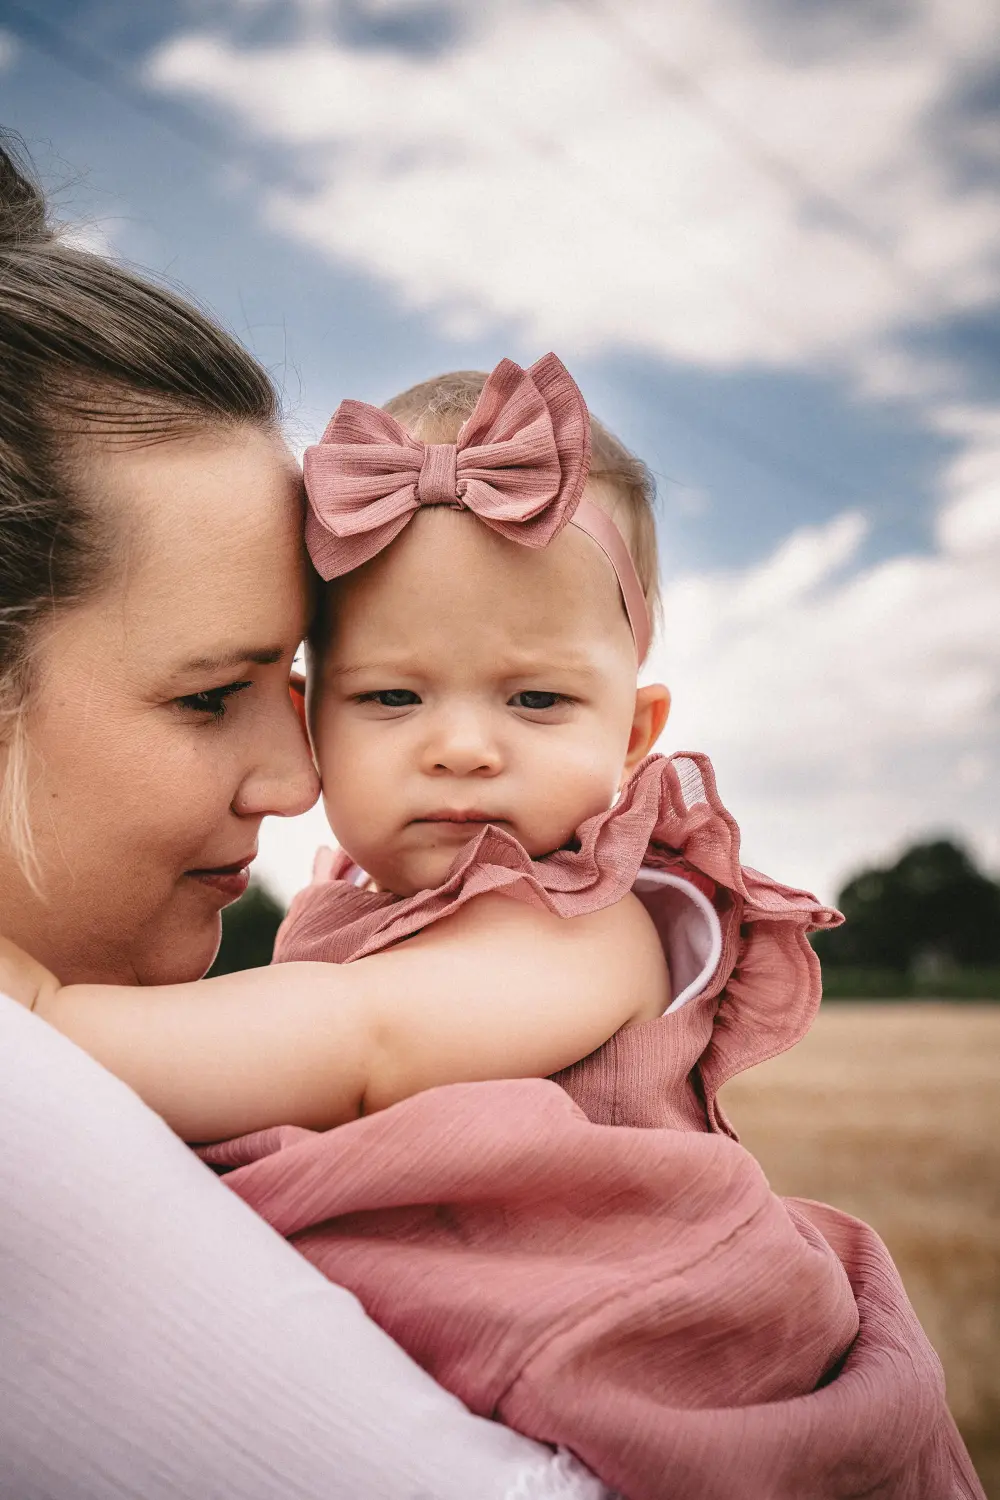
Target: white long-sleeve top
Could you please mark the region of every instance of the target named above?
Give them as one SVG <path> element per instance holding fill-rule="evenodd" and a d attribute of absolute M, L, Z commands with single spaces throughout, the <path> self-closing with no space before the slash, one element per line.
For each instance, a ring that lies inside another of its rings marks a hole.
<path fill-rule="evenodd" d="M 131 1091 L 42 1021 L 0 995 L 0 1497 L 4 1500 L 602 1500 L 606 1491 L 573 1460 L 470 1414 L 374 1325 L 351 1294 L 330 1284 L 221 1183 Z"/>

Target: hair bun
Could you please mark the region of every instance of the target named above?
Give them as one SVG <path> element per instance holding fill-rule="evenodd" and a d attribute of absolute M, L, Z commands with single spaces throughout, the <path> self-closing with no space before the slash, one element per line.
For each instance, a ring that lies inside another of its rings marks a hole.
<path fill-rule="evenodd" d="M 45 200 L 39 188 L 30 176 L 23 144 L 18 137 L 9 132 L 0 132 L 0 250 L 15 248 L 52 239 L 52 234 L 47 224 Z"/>

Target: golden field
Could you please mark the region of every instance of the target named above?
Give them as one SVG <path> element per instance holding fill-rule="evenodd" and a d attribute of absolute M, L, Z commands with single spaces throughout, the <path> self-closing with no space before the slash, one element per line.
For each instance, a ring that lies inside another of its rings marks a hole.
<path fill-rule="evenodd" d="M 825 1005 L 812 1031 L 799 1046 L 728 1084 L 722 1100 L 748 1148 L 760 1159 L 776 1191 L 826 1200 L 870 1222 L 888 1244 L 919 1315 L 944 1364 L 951 1406 L 991 1500 L 1000 1500 L 1000 1005 L 839 1002 Z"/>

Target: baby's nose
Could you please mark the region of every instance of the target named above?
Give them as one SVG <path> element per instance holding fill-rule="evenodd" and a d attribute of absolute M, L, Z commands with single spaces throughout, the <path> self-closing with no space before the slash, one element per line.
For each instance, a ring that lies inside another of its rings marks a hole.
<path fill-rule="evenodd" d="M 451 716 L 439 725 L 438 732 L 429 746 L 430 769 L 437 774 L 443 773 L 462 776 L 498 774 L 502 763 L 501 749 L 497 737 L 490 732 L 489 716 L 469 713 Z"/>

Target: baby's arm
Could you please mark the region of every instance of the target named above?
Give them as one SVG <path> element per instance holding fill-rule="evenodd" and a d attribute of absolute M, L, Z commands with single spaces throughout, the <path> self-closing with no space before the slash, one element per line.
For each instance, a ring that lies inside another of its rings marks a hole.
<path fill-rule="evenodd" d="M 378 1018 L 373 1058 L 364 1103 L 367 1111 L 383 1108 L 423 1089 L 448 1082 L 550 1075 L 588 1055 L 624 1025 L 662 1014 L 670 1000 L 666 963 L 653 923 L 637 898 L 631 895 L 609 908 L 580 917 L 562 918 L 500 895 L 480 897 L 410 940 L 365 961 Z"/>
<path fill-rule="evenodd" d="M 212 1141 L 282 1122 L 324 1129 L 382 1108 L 438 1083 L 547 1075 L 586 1056 L 623 1025 L 662 1012 L 668 1000 L 666 967 L 654 928 L 634 896 L 602 911 L 566 920 L 495 894 L 480 898 L 403 944 L 347 966 L 294 962 L 190 984 L 144 988 L 89 985 L 41 986 L 35 1011 L 132 1087 L 186 1140 Z"/>

